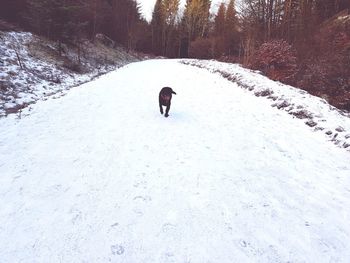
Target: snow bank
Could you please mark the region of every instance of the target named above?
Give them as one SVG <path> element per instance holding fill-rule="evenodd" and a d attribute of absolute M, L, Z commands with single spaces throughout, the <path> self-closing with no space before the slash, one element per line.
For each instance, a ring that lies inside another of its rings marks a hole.
<path fill-rule="evenodd" d="M 339 110 L 327 103 L 324 99 L 314 96 L 303 90 L 271 80 L 257 72 L 244 68 L 236 64 L 227 63 L 210 60 L 181 60 L 182 63 L 206 69 L 213 73 L 217 73 L 232 82 L 237 83 L 239 87 L 249 90 L 256 96 L 265 98 L 270 100 L 271 106 L 285 111 L 294 117 L 301 119 L 307 125 L 317 132 L 322 132 L 335 144 L 339 146 L 350 150 L 350 114 Z"/>
<path fill-rule="evenodd" d="M 135 56 L 128 54 L 121 49 L 108 53 L 101 46 L 97 52 L 95 47 L 88 43 L 84 43 L 80 66 L 76 62 L 78 54 L 74 49 L 66 47 L 64 51 L 63 57 L 59 57 L 54 43 L 27 32 L 0 32 L 0 117 L 13 113 L 39 100 L 45 100 L 47 97 L 55 94 L 55 97 L 59 97 L 66 93 L 66 91 L 72 87 L 88 81 L 100 75 L 115 69 L 128 63 L 141 60 Z M 70 70 L 69 67 L 82 67 L 85 71 L 80 73 Z"/>

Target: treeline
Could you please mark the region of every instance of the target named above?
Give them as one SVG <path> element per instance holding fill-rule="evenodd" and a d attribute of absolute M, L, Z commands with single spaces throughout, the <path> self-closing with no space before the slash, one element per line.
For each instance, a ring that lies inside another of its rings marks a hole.
<path fill-rule="evenodd" d="M 210 12 L 211 0 L 187 0 L 183 14 L 179 13 L 179 0 L 157 0 L 154 9 L 151 22 L 152 40 L 152 52 L 155 54 L 170 57 L 183 57 L 212 58 L 219 57 L 225 54 L 235 56 L 238 54 L 239 40 L 239 35 L 238 31 L 239 27 L 234 0 L 231 0 L 227 6 L 222 3 L 214 19 Z"/>
<path fill-rule="evenodd" d="M 179 10 L 180 0 L 156 0 L 151 22 L 145 21 L 140 14 L 140 9 L 135 0 L 1 0 L 0 17 L 6 20 L 17 24 L 24 28 L 60 42 L 77 42 L 82 38 L 94 38 L 97 33 L 101 33 L 129 49 L 135 49 L 164 56 L 173 57 L 226 58 L 242 62 L 247 65 L 252 63 L 258 49 L 263 43 L 273 40 L 283 40 L 294 47 L 302 57 L 310 49 L 316 29 L 325 21 L 342 10 L 350 8 L 350 1 L 346 0 L 241 0 L 239 16 L 236 11 L 236 4 L 234 0 L 223 1 L 216 14 L 210 14 L 211 0 L 187 0 L 184 11 Z"/>
<path fill-rule="evenodd" d="M 207 58 L 215 57 L 223 53 L 234 54 L 237 49 L 238 38 L 237 37 L 238 23 L 236 16 L 234 1 L 230 1 L 227 7 L 223 4 L 220 8 L 219 17 L 214 20 L 210 12 L 211 0 L 187 0 L 183 13 L 179 11 L 180 0 L 156 0 L 151 22 L 145 21 L 140 14 L 140 8 L 135 0 L 1 0 L 0 18 L 17 24 L 25 29 L 55 40 L 59 43 L 77 43 L 84 38 L 93 39 L 97 33 L 101 33 L 118 43 L 128 48 L 163 56 L 172 57 L 200 57 Z"/>
<path fill-rule="evenodd" d="M 77 44 L 83 38 L 93 39 L 97 33 L 101 33 L 118 43 L 130 49 L 135 49 L 139 41 L 146 37 L 143 34 L 148 25 L 146 21 L 142 19 L 136 2 L 132 0 L 1 0 L 0 18 L 15 23 L 25 29 L 58 41 L 58 43 L 72 43 Z"/>

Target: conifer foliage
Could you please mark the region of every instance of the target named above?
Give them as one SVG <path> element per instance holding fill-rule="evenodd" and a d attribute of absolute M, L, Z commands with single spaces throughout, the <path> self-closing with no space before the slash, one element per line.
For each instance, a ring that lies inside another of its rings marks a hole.
<path fill-rule="evenodd" d="M 222 36 L 225 34 L 226 18 L 226 5 L 223 3 L 221 3 L 217 13 L 214 20 L 214 35 L 217 36 Z"/>
<path fill-rule="evenodd" d="M 157 55 L 168 56 L 172 57 L 177 55 L 176 49 L 178 42 L 178 36 L 177 38 L 178 30 L 178 18 L 179 4 L 179 0 L 157 0 L 155 4 L 152 16 L 151 24 L 152 30 L 152 47 L 153 53 Z"/>
<path fill-rule="evenodd" d="M 76 43 L 83 37 L 93 39 L 97 33 L 103 33 L 118 43 L 125 46 L 130 49 L 134 48 L 137 44 L 138 39 L 139 27 L 146 23 L 142 19 L 139 10 L 138 4 L 133 0 L 1 0 L 6 2 L 0 7 L 0 17 L 8 21 L 13 22 L 21 26 L 25 29 L 58 41 L 59 45 L 64 42 L 67 43 Z"/>

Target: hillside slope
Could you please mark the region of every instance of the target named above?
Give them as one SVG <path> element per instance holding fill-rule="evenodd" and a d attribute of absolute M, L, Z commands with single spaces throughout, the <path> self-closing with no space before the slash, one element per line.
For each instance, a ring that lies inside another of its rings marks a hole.
<path fill-rule="evenodd" d="M 70 88 L 91 80 L 100 75 L 132 62 L 138 61 L 142 59 L 139 55 L 127 52 L 121 47 L 113 48 L 107 45 L 100 39 L 96 39 L 95 43 L 86 40 L 81 43 L 80 51 L 75 47 L 66 45 L 62 45 L 62 51 L 60 56 L 56 43 L 47 39 L 28 32 L 10 32 L 0 31 L 0 118 L 8 114 L 15 113 L 39 100 L 45 100 L 50 96 L 54 95 L 58 98 L 67 92 Z"/>
<path fill-rule="evenodd" d="M 69 91 L 65 97 L 38 102 L 30 110 L 24 110 L 20 120 L 14 114 L 0 120 L 0 257 L 3 262 L 159 262 L 221 262 L 350 262 L 350 171 L 349 152 L 332 144 L 323 133 L 314 132 L 299 119 L 270 105 L 269 100 L 256 96 L 221 76 L 199 68 L 181 64 L 174 60 L 150 60 L 129 65 Z M 170 86 L 178 93 L 173 98 L 169 119 L 162 116 L 158 108 L 158 92 L 162 86 Z"/>

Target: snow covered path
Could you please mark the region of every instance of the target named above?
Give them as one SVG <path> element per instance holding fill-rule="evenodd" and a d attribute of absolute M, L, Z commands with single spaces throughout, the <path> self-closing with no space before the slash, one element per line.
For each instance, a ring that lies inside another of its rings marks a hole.
<path fill-rule="evenodd" d="M 313 132 L 301 121 L 271 106 L 267 100 L 256 97 L 216 74 L 169 60 L 152 60 L 129 65 L 70 91 L 65 97 L 37 103 L 29 115 L 19 120 L 13 115 L 0 120 L 0 256 L 1 262 L 188 262 L 194 263 L 213 262 L 350 262 L 350 157 L 348 152 L 328 142 L 323 134 Z M 158 92 L 162 86 L 170 86 L 179 94 L 174 96 L 169 119 L 160 115 L 158 107 Z"/>

